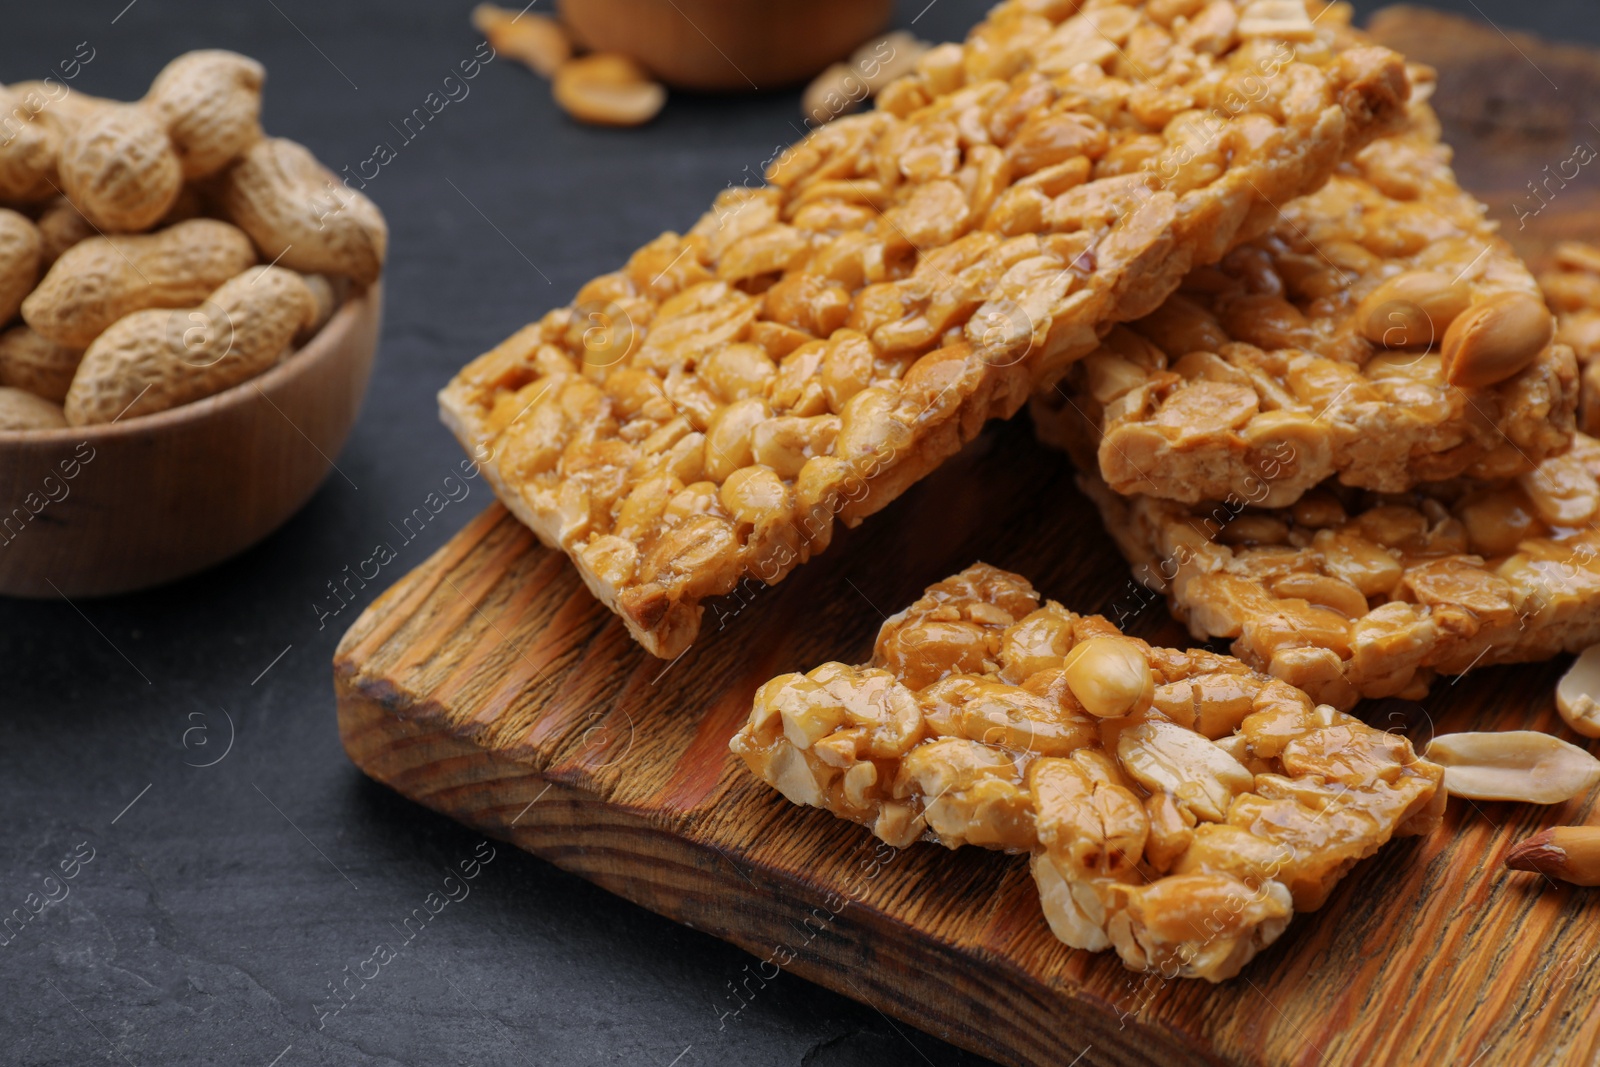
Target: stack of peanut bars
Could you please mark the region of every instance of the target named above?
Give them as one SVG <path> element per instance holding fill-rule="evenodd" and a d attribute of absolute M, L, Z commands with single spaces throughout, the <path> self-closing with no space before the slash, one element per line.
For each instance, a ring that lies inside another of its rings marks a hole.
<path fill-rule="evenodd" d="M 962 43 L 936 46 L 878 96 L 878 110 L 823 125 L 775 160 L 764 188 L 727 190 L 686 234 L 668 232 L 467 367 L 441 392 L 442 415 L 517 517 L 562 552 L 646 650 L 670 660 L 696 640 L 705 601 L 749 583 L 775 583 L 962 448 L 986 425 L 1028 406 L 1042 441 L 1067 450 L 1139 579 L 1162 591 L 1197 638 L 1228 638 L 1235 656 L 1157 648 L 1039 596 L 1023 578 L 976 563 L 885 623 L 869 665 L 829 664 L 767 683 L 731 748 L 789 800 L 857 821 L 896 846 L 921 839 L 1028 853 L 1050 928 L 1072 947 L 1115 950 L 1130 968 L 1218 980 L 1230 976 L 1391 836 L 1431 830 L 1443 810 L 1442 769 L 1347 713 L 1361 696 L 1420 695 L 1436 675 L 1580 648 L 1600 639 L 1599 443 L 1575 431 L 1581 381 L 1573 350 L 1600 350 L 1600 254 L 1568 248 L 1549 282 L 1561 332 L 1530 273 L 1455 180 L 1430 107 L 1431 75 L 1352 29 L 1347 5 L 1302 0 L 1005 0 Z"/>

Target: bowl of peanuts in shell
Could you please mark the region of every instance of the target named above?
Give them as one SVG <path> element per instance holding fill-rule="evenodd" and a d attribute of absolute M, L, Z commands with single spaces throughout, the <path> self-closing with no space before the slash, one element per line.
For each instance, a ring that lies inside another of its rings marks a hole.
<path fill-rule="evenodd" d="M 301 144 L 265 135 L 259 123 L 264 70 L 257 61 L 230 51 L 184 53 L 161 70 L 142 99 L 131 104 L 91 97 L 49 80 L 0 87 L 0 358 L 0 594 L 35 597 L 99 596 L 145 588 L 200 571 L 263 539 L 302 506 L 326 477 L 360 410 L 379 334 L 387 228 L 375 204 L 333 177 Z"/>

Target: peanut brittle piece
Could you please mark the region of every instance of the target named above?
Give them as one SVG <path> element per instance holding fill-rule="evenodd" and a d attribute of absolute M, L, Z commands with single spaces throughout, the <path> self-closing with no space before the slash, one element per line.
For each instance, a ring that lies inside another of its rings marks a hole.
<path fill-rule="evenodd" d="M 1199 505 L 1114 494 L 1094 475 L 1079 474 L 1079 485 L 1096 502 L 1138 580 L 1167 595 L 1172 611 L 1197 638 L 1230 638 L 1235 656 L 1329 704 L 1348 709 L 1359 697 L 1422 697 L 1437 674 L 1460 674 L 1475 666 L 1542 660 L 1600 642 L 1600 442 L 1579 432 L 1568 453 L 1547 459 L 1535 470 L 1504 483 L 1482 484 L 1461 480 L 1421 486 L 1406 494 L 1374 494 L 1328 485 L 1308 493 L 1289 509 L 1261 509 L 1240 498 Z"/>
<path fill-rule="evenodd" d="M 1580 429 L 1591 436 L 1600 435 L 1600 283 L 1600 249 L 1584 242 L 1568 241 L 1556 245 L 1552 266 L 1539 276 L 1539 282 L 1547 303 L 1557 317 L 1557 340 L 1573 348 L 1580 369 L 1581 383 L 1578 423 Z"/>
<path fill-rule="evenodd" d="M 749 722 L 730 743 L 755 774 L 796 804 L 815 806 L 864 825 L 897 848 L 921 839 L 1029 853 L 1045 916 L 1056 936 L 1076 949 L 1115 948 L 1128 968 L 1218 981 L 1230 977 L 1283 931 L 1293 912 L 1320 908 L 1339 878 L 1395 835 L 1424 833 L 1438 823 L 1445 799 L 1441 768 L 1418 757 L 1404 737 L 1380 732 L 1227 655 L 1153 647 L 1122 634 L 1104 618 L 1080 616 L 1041 598 L 1024 579 L 982 563 L 929 588 L 920 600 L 882 625 L 871 663 L 857 668 L 835 663 L 773 679 L 758 691 Z"/>
<path fill-rule="evenodd" d="M 880 509 L 975 436 L 988 418 L 1011 416 L 1034 390 L 1094 348 L 1109 325 L 1151 313 L 1189 271 L 1268 229 L 1278 204 L 1320 187 L 1340 159 L 1403 121 L 1411 84 L 1399 56 L 1361 41 L 1347 28 L 1348 8 L 1307 0 L 1118 3 L 1101 0 L 1008 0 L 961 44 L 933 48 L 879 96 L 879 111 L 832 121 L 777 157 L 762 188 L 729 189 L 687 234 L 668 233 L 636 252 L 625 268 L 585 284 L 573 305 L 552 312 L 464 368 L 440 395 L 442 418 L 484 467 L 500 499 L 546 543 L 568 552 L 591 589 L 654 655 L 676 657 L 696 638 L 706 598 L 730 592 L 742 581 L 774 583 L 829 543 L 835 518 L 852 525 Z"/>
<path fill-rule="evenodd" d="M 1237 494 L 1268 506 L 1286 506 L 1326 479 L 1381 492 L 1401 492 L 1417 484 L 1460 477 L 1501 481 L 1524 473 L 1569 442 L 1579 393 L 1570 333 L 1600 338 L 1600 311 L 1574 311 L 1558 344 L 1533 277 L 1484 215 L 1485 208 L 1457 185 L 1431 109 L 1418 101 L 1406 131 L 1376 141 L 1357 154 L 1321 190 L 1289 204 L 1272 233 L 1233 250 L 1215 267 L 1202 267 L 1155 313 L 1112 331 L 1098 351 L 1073 367 L 1060 389 L 1041 392 L 1032 407 L 1042 437 L 1071 451 L 1082 469 L 1096 468 L 1112 489 L 1192 503 Z M 1564 287 L 1575 299 L 1600 295 L 1600 276 L 1585 273 L 1586 284 Z"/>

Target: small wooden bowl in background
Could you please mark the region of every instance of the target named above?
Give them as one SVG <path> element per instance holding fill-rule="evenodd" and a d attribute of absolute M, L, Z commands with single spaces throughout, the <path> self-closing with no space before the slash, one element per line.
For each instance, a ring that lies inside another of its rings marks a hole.
<path fill-rule="evenodd" d="M 639 61 L 660 80 L 676 88 L 713 91 L 745 91 L 777 88 L 806 80 L 885 28 L 892 14 L 892 0 L 592 0 L 558 0 L 561 19 L 580 42 L 593 50 L 621 52 Z"/>
<path fill-rule="evenodd" d="M 346 302 L 305 347 L 268 372 L 213 396 L 174 409 L 111 424 L 31 432 L 0 432 L 0 569 L 0 594 L 25 597 L 91 597 L 143 589 L 198 572 L 239 552 L 267 536 L 303 506 L 328 473 L 359 412 L 371 370 L 382 314 L 381 282 Z"/>

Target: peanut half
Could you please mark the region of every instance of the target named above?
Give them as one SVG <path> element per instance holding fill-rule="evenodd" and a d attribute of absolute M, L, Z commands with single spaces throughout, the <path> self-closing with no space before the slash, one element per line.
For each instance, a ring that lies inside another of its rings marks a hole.
<path fill-rule="evenodd" d="M 640 125 L 654 118 L 666 102 L 666 90 L 629 57 L 614 53 L 596 53 L 567 63 L 556 73 L 553 84 L 553 94 L 558 104 L 571 116 L 582 121 L 602 125 L 627 126 Z"/>
<path fill-rule="evenodd" d="M 1450 326 L 1470 305 L 1471 295 L 1466 286 L 1441 273 L 1429 271 L 1410 271 L 1395 276 L 1382 283 L 1362 300 L 1357 309 L 1356 320 L 1362 335 L 1375 344 L 1390 348 L 1433 345 L 1443 337 Z"/>
<path fill-rule="evenodd" d="M 1457 317 L 1445 333 L 1441 355 L 1444 374 L 1448 383 L 1464 388 L 1483 388 L 1504 380 L 1525 369 L 1554 338 L 1555 320 L 1537 295 L 1511 292 L 1498 295 L 1477 305 Z"/>
<path fill-rule="evenodd" d="M 71 425 L 95 424 L 160 411 L 212 395 L 261 373 L 274 363 L 317 312 L 315 299 L 299 275 L 278 266 L 254 267 L 221 285 L 204 304 L 190 309 L 137 311 L 117 321 L 94 341 L 85 354 L 65 401 L 65 416 Z"/>
<path fill-rule="evenodd" d="M 22 316 L 37 333 L 58 344 L 83 349 L 115 321 L 132 312 L 148 308 L 191 306 L 254 263 L 257 255 L 248 237 L 232 225 L 213 219 L 191 219 L 152 234 L 91 237 L 72 246 L 58 258 L 35 290 L 22 302 Z"/>
<path fill-rule="evenodd" d="M 1586 793 L 1600 781 L 1600 761 L 1586 751 L 1550 735 L 1535 731 L 1503 731 L 1495 732 L 1465 732 L 1438 736 L 1429 744 L 1424 757 L 1445 767 L 1445 787 L 1449 794 L 1476 800 L 1501 800 L 1543 804 L 1559 804 Z"/>
<path fill-rule="evenodd" d="M 1505 864 L 1508 869 L 1537 872 L 1580 886 L 1600 886 L 1600 826 L 1562 826 L 1547 829 L 1515 845 L 1506 856 Z"/>
<path fill-rule="evenodd" d="M 517 60 L 545 78 L 551 78 L 572 56 L 572 43 L 565 30 L 555 18 L 523 10 L 520 14 L 488 3 L 481 3 L 474 8 L 471 15 L 472 24 L 483 35 L 495 52 Z"/>
<path fill-rule="evenodd" d="M 1590 737 L 1600 737 L 1600 705 L 1593 694 L 1600 693 L 1600 644 L 1585 650 L 1575 661 L 1559 682 L 1556 689 L 1556 705 L 1563 719 L 1575 732 Z"/>

